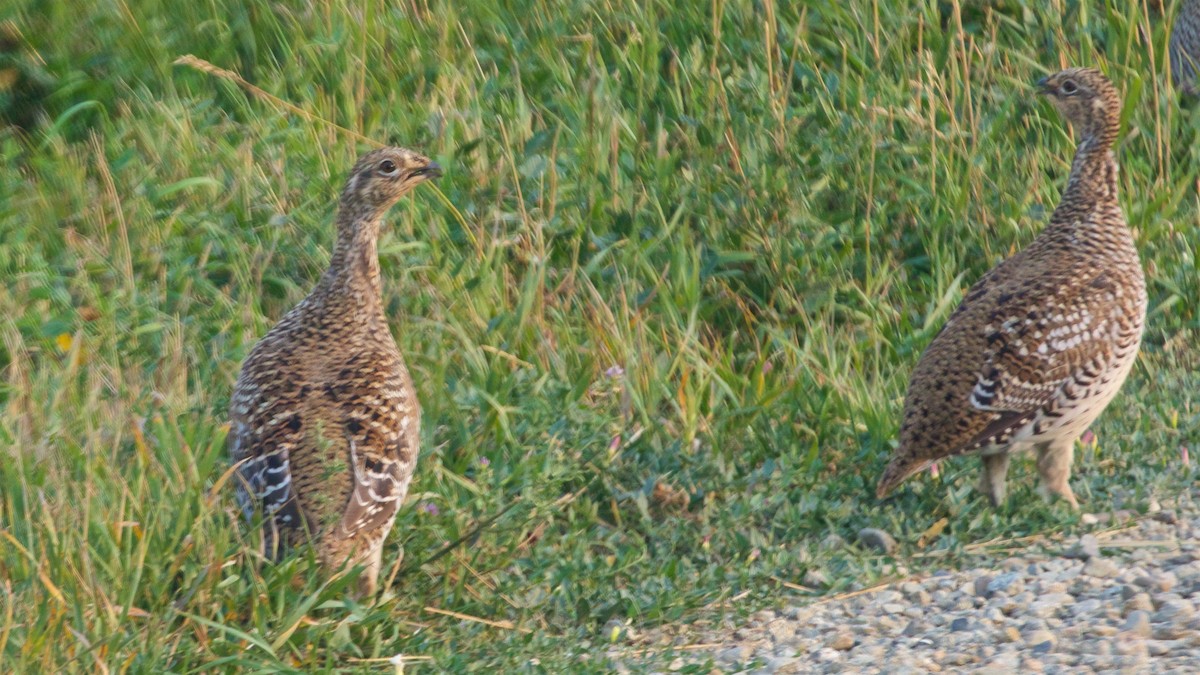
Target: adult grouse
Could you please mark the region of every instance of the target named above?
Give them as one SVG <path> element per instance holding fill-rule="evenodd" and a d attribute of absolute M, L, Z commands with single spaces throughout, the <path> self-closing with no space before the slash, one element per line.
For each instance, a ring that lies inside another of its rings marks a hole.
<path fill-rule="evenodd" d="M 965 454 L 981 454 L 983 470 L 978 488 L 997 506 L 1004 500 L 1006 474 L 1011 452 L 1035 448 L 1044 497 L 1058 495 L 1077 508 L 1069 480 L 1074 443 L 1112 399 L 1130 371 L 1139 347 L 1147 301 L 1144 276 L 1134 242 L 1117 199 L 1118 169 L 1112 148 L 1118 132 L 1121 101 L 1110 81 L 1097 70 L 1072 68 L 1042 79 L 1040 89 L 1074 127 L 1079 139 L 1067 187 L 1046 228 L 1027 248 L 999 264 L 976 283 L 923 354 L 912 375 L 905 404 L 899 444 L 877 487 L 880 499 L 906 479 L 941 458 Z"/>
<path fill-rule="evenodd" d="M 389 328 L 382 301 L 377 245 L 380 224 L 385 212 L 418 183 L 441 176 L 440 166 L 423 156 L 404 148 L 388 147 L 365 154 L 354 166 L 341 194 L 337 216 L 337 238 L 330 264 L 311 293 L 283 317 L 253 349 L 243 364 L 231 401 L 230 451 L 237 466 L 239 504 L 249 518 L 258 510 L 263 514 L 263 539 L 267 554 L 276 559 L 287 547 L 312 541 L 322 564 L 333 571 L 345 565 L 365 565 L 359 588 L 368 595 L 375 592 L 381 564 L 382 544 L 405 497 L 418 454 L 420 410 L 412 382 Z"/>

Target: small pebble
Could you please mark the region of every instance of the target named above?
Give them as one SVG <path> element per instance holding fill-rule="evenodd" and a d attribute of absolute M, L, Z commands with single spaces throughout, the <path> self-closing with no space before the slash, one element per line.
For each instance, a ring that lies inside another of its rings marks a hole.
<path fill-rule="evenodd" d="M 1173 624 L 1183 624 L 1190 620 L 1195 613 L 1194 608 L 1190 602 L 1182 599 L 1170 599 L 1161 603 L 1153 616 L 1153 621 L 1156 623 L 1165 622 Z"/>
<path fill-rule="evenodd" d="M 985 575 L 975 579 L 972 585 L 972 591 L 974 595 L 985 598 L 990 597 L 988 590 L 992 580 L 992 577 Z"/>
<path fill-rule="evenodd" d="M 853 648 L 855 643 L 853 636 L 847 632 L 839 632 L 828 642 L 827 646 L 831 649 L 839 651 L 847 651 Z"/>
<path fill-rule="evenodd" d="M 986 589 L 989 597 L 1002 592 L 1012 594 L 1010 593 L 1019 592 L 1023 587 L 1021 575 L 1015 572 L 1010 572 L 998 576 L 990 581 L 987 585 Z"/>
<path fill-rule="evenodd" d="M 1151 627 L 1150 616 L 1148 612 L 1140 610 L 1130 612 L 1121 628 L 1122 631 L 1139 638 L 1148 638 L 1151 634 Z"/>
<path fill-rule="evenodd" d="M 1126 616 L 1133 611 L 1143 611 L 1148 612 L 1153 611 L 1154 607 L 1153 603 L 1149 595 L 1145 593 L 1139 593 L 1125 601 L 1123 608 Z"/>
<path fill-rule="evenodd" d="M 732 664 L 744 662 L 751 656 L 752 650 L 745 646 L 735 646 L 724 649 L 717 654 L 716 659 L 727 664 Z"/>
<path fill-rule="evenodd" d="M 858 533 L 858 539 L 860 544 L 869 549 L 872 549 L 886 554 L 890 554 L 894 552 L 898 545 L 894 538 L 889 534 L 881 529 L 873 528 L 863 528 Z"/>
<path fill-rule="evenodd" d="M 1153 514 L 1154 519 L 1160 522 L 1173 525 L 1179 521 L 1176 512 L 1173 510 L 1163 510 Z"/>
<path fill-rule="evenodd" d="M 1150 656 L 1163 656 L 1167 654 L 1171 651 L 1171 644 L 1169 641 L 1161 640 L 1148 640 L 1146 643 L 1147 650 Z"/>
<path fill-rule="evenodd" d="M 1119 573 L 1119 569 L 1115 563 L 1104 558 L 1099 557 L 1089 558 L 1083 569 L 1083 573 L 1094 577 L 1103 578 L 1113 578 Z"/>
<path fill-rule="evenodd" d="M 1023 637 L 1026 645 L 1033 649 L 1035 653 L 1047 653 L 1052 650 L 1056 642 L 1056 638 L 1052 632 L 1045 630 L 1031 631 Z"/>
<path fill-rule="evenodd" d="M 1100 556 L 1099 542 L 1093 534 L 1083 534 L 1076 543 L 1062 555 L 1068 558 L 1087 560 Z"/>

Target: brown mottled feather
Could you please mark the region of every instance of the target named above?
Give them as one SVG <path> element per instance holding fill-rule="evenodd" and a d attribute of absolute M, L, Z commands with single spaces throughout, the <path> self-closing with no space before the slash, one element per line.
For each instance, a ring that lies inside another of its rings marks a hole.
<path fill-rule="evenodd" d="M 1176 89 L 1193 96 L 1198 93 L 1197 80 L 1197 73 L 1200 69 L 1200 0 L 1186 0 L 1180 8 L 1176 17 L 1169 43 L 1169 55 L 1173 81 Z"/>
<path fill-rule="evenodd" d="M 1036 447 L 1045 490 L 1076 503 L 1067 481 L 1074 441 L 1108 404 L 1126 377 L 1135 359 L 1142 331 L 1146 304 L 1144 276 L 1134 243 L 1117 200 L 1117 167 L 1111 148 L 1117 136 L 1120 100 L 1105 76 L 1092 69 L 1068 69 L 1046 79 L 1041 87 L 1081 135 L 1068 186 L 1046 229 L 1025 249 L 997 266 L 975 284 L 924 353 L 911 376 L 898 446 L 876 489 L 880 497 L 934 461 L 959 454 L 978 453 L 985 456 L 981 488 L 996 504 L 1003 500 L 1007 453 Z"/>
<path fill-rule="evenodd" d="M 383 311 L 376 245 L 381 218 L 396 201 L 418 183 L 441 174 L 439 167 L 426 158 L 402 148 L 385 148 L 363 156 L 352 171 L 340 198 L 337 221 L 338 237 L 330 265 L 312 292 L 292 310 L 255 346 L 243 364 L 231 402 L 230 453 L 239 464 L 238 498 L 248 518 L 262 511 L 266 552 L 275 558 L 287 547 L 311 540 L 322 562 L 331 569 L 361 563 L 367 567 L 361 586 L 367 594 L 375 592 L 383 542 L 406 493 L 418 452 L 420 410 L 412 383 Z"/>

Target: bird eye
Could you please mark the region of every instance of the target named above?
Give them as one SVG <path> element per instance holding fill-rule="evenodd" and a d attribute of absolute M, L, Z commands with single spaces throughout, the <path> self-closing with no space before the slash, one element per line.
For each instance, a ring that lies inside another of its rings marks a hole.
<path fill-rule="evenodd" d="M 1067 96 L 1073 95 L 1078 92 L 1078 87 L 1074 80 L 1068 79 L 1061 84 L 1060 89 Z"/>
<path fill-rule="evenodd" d="M 387 176 L 394 175 L 397 171 L 397 165 L 391 160 L 383 160 L 378 167 L 380 173 Z"/>

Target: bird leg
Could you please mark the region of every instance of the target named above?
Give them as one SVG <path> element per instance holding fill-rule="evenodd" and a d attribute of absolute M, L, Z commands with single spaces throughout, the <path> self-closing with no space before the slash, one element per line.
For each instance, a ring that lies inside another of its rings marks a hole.
<path fill-rule="evenodd" d="M 994 507 L 998 507 L 1004 502 L 1006 494 L 1006 476 L 1011 456 L 1007 451 L 981 456 L 982 468 L 977 489 L 988 498 Z"/>
<path fill-rule="evenodd" d="M 1078 509 L 1078 503 L 1069 484 L 1074 448 L 1074 439 L 1065 439 L 1042 444 L 1037 447 L 1037 469 L 1041 477 L 1041 484 L 1038 490 L 1047 501 L 1056 495 L 1062 498 L 1070 504 L 1072 508 Z"/>
<path fill-rule="evenodd" d="M 379 539 L 363 560 L 364 568 L 359 580 L 359 591 L 361 598 L 365 601 L 372 601 L 378 588 L 378 578 L 381 570 L 382 560 L 383 540 Z"/>

